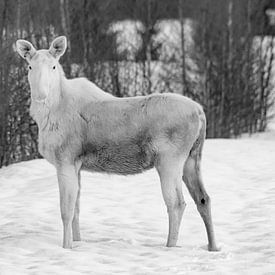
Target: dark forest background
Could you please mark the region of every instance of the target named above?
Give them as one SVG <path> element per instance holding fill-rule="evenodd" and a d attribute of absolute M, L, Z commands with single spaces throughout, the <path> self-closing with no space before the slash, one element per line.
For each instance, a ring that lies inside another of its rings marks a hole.
<path fill-rule="evenodd" d="M 238 136 L 243 133 L 252 133 L 265 130 L 269 119 L 269 109 L 273 101 L 274 80 L 272 76 L 274 55 L 274 18 L 271 13 L 275 8 L 274 1 L 254 0 L 98 0 L 0 0 L 0 47 L 1 51 L 0 66 L 0 166 L 19 161 L 39 157 L 37 149 L 37 126 L 29 115 L 30 95 L 27 79 L 27 65 L 15 51 L 15 41 L 19 38 L 31 41 L 36 48 L 48 48 L 53 38 L 59 35 L 66 35 L 68 39 L 68 49 L 61 62 L 68 77 L 85 76 L 106 91 L 119 97 L 141 95 L 166 92 L 178 93 L 191 97 L 203 105 L 208 120 L 207 133 L 208 138 L 221 137 L 226 138 Z"/>

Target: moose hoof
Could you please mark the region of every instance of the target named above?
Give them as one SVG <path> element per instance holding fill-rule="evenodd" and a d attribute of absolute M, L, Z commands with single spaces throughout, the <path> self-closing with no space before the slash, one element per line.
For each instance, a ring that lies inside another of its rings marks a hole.
<path fill-rule="evenodd" d="M 79 236 L 77 236 L 73 238 L 73 241 L 81 241 L 81 237 Z"/>
<path fill-rule="evenodd" d="M 63 248 L 66 249 L 72 249 L 72 242 L 70 243 L 63 243 Z"/>
<path fill-rule="evenodd" d="M 208 251 L 213 252 L 217 252 L 221 250 L 220 248 L 219 248 L 215 245 L 208 245 Z"/>
<path fill-rule="evenodd" d="M 173 241 L 168 241 L 166 245 L 166 247 L 175 247 L 177 242 L 177 240 L 171 240 Z"/>

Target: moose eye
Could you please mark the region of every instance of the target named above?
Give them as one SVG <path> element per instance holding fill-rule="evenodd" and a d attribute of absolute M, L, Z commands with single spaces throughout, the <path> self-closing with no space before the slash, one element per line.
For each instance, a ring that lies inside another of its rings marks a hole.
<path fill-rule="evenodd" d="M 29 67 L 28 67 L 30 71 L 32 68 L 30 65 Z"/>
<path fill-rule="evenodd" d="M 56 68 L 56 66 L 53 66 L 53 70 L 57 69 Z"/>

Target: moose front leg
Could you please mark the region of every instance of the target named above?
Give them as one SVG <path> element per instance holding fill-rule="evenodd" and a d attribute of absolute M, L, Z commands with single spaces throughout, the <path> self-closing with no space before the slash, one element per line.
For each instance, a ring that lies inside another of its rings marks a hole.
<path fill-rule="evenodd" d="M 80 203 L 80 198 L 81 182 L 81 178 L 80 171 L 79 169 L 78 176 L 78 189 L 76 202 L 75 206 L 74 215 L 72 223 L 72 229 L 73 237 L 73 241 L 81 241 L 80 233 L 79 222 Z"/>
<path fill-rule="evenodd" d="M 72 223 L 74 215 L 78 191 L 79 188 L 78 183 L 78 177 L 77 172 L 74 165 L 63 165 L 57 168 L 57 174 L 59 186 L 60 198 L 60 202 L 61 216 L 63 224 L 63 248 L 72 248 Z"/>

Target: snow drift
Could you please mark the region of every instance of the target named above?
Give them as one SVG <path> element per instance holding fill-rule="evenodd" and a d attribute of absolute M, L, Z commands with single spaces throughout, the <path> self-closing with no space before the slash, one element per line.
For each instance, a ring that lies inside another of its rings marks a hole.
<path fill-rule="evenodd" d="M 265 134 L 236 140 L 206 140 L 202 165 L 204 182 L 212 200 L 212 212 L 218 245 L 222 248 L 220 252 L 212 253 L 206 250 L 207 239 L 203 223 L 190 196 L 184 188 L 187 205 L 183 218 L 177 248 L 166 248 L 165 244 L 168 231 L 168 222 L 166 210 L 162 197 L 157 173 L 153 170 L 141 175 L 127 177 L 110 175 L 83 173 L 80 222 L 82 242 L 75 242 L 73 250 L 65 250 L 61 248 L 62 234 L 62 225 L 60 216 L 58 187 L 54 168 L 44 160 L 37 160 L 19 163 L 0 169 L 0 274 L 155 274 L 274 274 L 275 268 L 275 168 L 275 134 Z"/>

